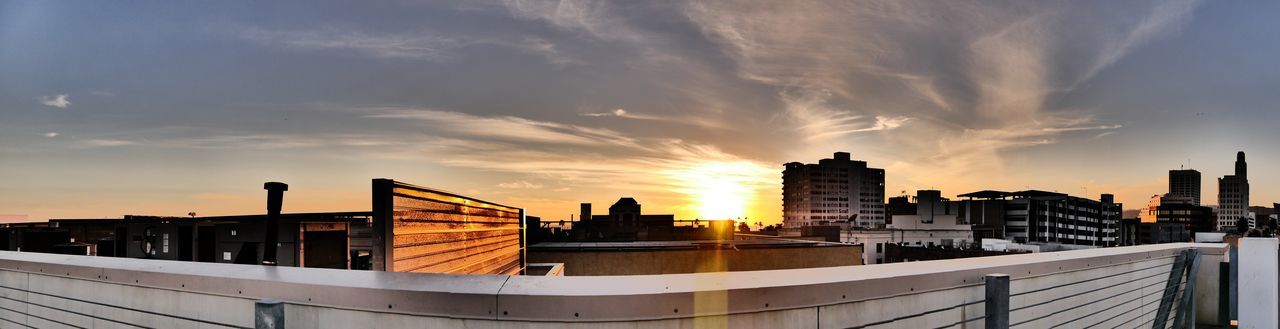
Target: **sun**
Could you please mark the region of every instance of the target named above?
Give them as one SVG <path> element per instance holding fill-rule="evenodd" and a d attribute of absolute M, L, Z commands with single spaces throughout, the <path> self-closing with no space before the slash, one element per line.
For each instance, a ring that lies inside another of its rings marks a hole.
<path fill-rule="evenodd" d="M 752 206 L 756 190 L 763 178 L 762 174 L 769 172 L 768 169 L 751 162 L 741 161 L 737 162 L 706 162 L 680 171 L 675 175 L 684 194 L 688 196 L 691 208 L 696 210 L 700 219 L 709 220 L 738 219 L 746 216 L 748 209 Z"/>

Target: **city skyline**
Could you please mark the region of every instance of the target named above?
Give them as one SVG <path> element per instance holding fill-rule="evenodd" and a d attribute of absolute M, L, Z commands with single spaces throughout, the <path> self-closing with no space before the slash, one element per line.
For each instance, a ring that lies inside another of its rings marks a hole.
<path fill-rule="evenodd" d="M 1034 3 L 959 2 L 926 6 L 915 2 L 791 3 L 785 12 L 770 4 L 675 4 L 506 1 L 365 6 L 325 3 L 312 6 L 213 4 L 194 6 L 91 3 L 6 2 L 0 5 L 0 180 L 0 214 L 25 214 L 34 220 L 125 215 L 246 214 L 262 211 L 260 183 L 280 180 L 293 186 L 285 212 L 333 211 L 368 202 L 370 178 L 405 179 L 521 207 L 545 220 L 568 219 L 582 202 L 605 204 L 623 196 L 645 200 L 646 210 L 704 219 L 748 217 L 750 222 L 780 223 L 783 163 L 811 163 L 841 151 L 886 171 L 886 196 L 934 188 L 949 196 L 987 189 L 1056 191 L 1092 199 L 1109 192 L 1130 208 L 1139 208 L 1153 195 L 1167 192 L 1167 171 L 1187 164 L 1203 173 L 1203 204 L 1217 204 L 1217 178 L 1231 174 L 1236 151 L 1245 151 L 1254 165 L 1252 200 L 1261 206 L 1280 200 L 1279 179 L 1271 169 L 1280 157 L 1267 142 L 1275 139 L 1278 37 L 1274 3 L 1174 1 L 1119 3 L 1050 2 Z"/>

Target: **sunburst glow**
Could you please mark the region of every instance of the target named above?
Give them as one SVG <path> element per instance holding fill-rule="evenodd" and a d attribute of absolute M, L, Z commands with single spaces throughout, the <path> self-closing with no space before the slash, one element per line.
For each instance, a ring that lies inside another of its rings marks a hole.
<path fill-rule="evenodd" d="M 745 216 L 749 208 L 754 205 L 756 192 L 763 184 L 767 184 L 762 177 L 766 178 L 776 171 L 752 162 L 739 161 L 735 162 L 714 162 L 704 163 L 671 173 L 681 187 L 680 192 L 687 196 L 689 203 L 688 208 L 694 209 L 700 218 L 706 220 L 737 219 Z"/>

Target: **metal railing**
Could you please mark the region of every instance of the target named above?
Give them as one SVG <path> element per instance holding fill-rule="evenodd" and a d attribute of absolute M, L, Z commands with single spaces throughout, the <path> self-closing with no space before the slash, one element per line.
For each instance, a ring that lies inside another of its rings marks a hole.
<path fill-rule="evenodd" d="M 1183 328 L 1194 322 L 1197 263 L 1204 255 L 1219 257 L 1224 245 L 1180 244 L 992 257 L 988 258 L 794 270 L 610 277 L 459 276 L 174 262 L 23 253 L 0 252 L 0 327 L 166 327 L 283 328 L 287 309 L 291 327 L 393 326 L 424 321 L 470 321 L 478 325 L 515 328 L 550 323 L 614 323 L 643 322 L 658 326 L 687 326 L 693 320 L 720 319 L 734 326 L 850 328 L 1135 328 Z M 317 319 L 333 317 L 387 322 L 385 326 L 371 322 L 320 323 Z M 159 302 L 135 303 L 135 296 L 155 296 Z M 1212 284 L 1201 302 L 1215 300 Z"/>
<path fill-rule="evenodd" d="M 1164 263 L 1117 273 L 1110 273 L 1086 279 L 1010 294 L 1008 288 L 1008 276 L 1001 274 L 987 276 L 987 297 L 988 303 L 986 328 L 1014 328 L 1018 327 L 1051 328 L 1067 327 L 1078 328 L 1093 328 L 1153 306 L 1158 306 L 1113 326 L 1120 328 L 1155 313 L 1149 320 L 1137 323 L 1136 329 L 1150 324 L 1152 328 L 1182 328 L 1195 323 L 1195 306 L 1194 302 L 1195 276 L 1200 260 L 1198 250 L 1188 249 L 1179 254 L 1169 270 L 1170 264 Z M 1010 298 L 1032 295 L 1040 296 L 1036 302 L 1012 308 L 1007 305 Z M 1037 310 L 1045 310 L 1042 315 L 1032 316 L 1017 322 L 1008 323 L 1012 314 Z M 1062 288 L 1104 282 L 1103 286 L 1072 293 L 1061 293 Z M 1052 322 L 1045 321 L 1064 314 L 1079 311 L 1091 307 L 1098 309 L 1069 319 L 1058 319 Z M 1081 322 L 1138 302 L 1137 306 L 1103 317 L 1101 321 L 1091 322 Z M 1063 304 L 1085 298 L 1090 301 Z M 1150 292 L 1146 291 L 1160 286 L 1164 288 Z M 1158 296 L 1148 303 L 1142 300 Z M 1135 275 L 1139 277 L 1123 279 Z"/>
<path fill-rule="evenodd" d="M 0 299 L 23 304 L 28 306 L 26 310 L 21 310 L 0 306 L 0 310 L 6 311 L 72 328 L 89 328 L 64 321 L 60 321 L 31 312 L 30 305 L 43 309 L 116 324 L 136 328 L 154 328 L 154 327 L 131 323 L 121 320 L 74 310 L 72 307 L 61 307 L 53 305 L 33 302 L 29 300 L 29 295 L 36 295 L 71 302 L 109 308 L 113 314 L 119 315 L 119 312 L 132 312 L 179 320 L 197 324 L 210 325 L 220 327 L 244 329 L 252 329 L 242 326 L 176 315 L 117 305 L 51 294 L 8 286 L 0 285 L 0 289 L 28 294 L 28 299 L 21 299 L 11 297 L 6 294 L 0 294 Z M 21 323 L 0 317 L 0 321 L 26 328 L 39 328 L 31 325 Z"/>

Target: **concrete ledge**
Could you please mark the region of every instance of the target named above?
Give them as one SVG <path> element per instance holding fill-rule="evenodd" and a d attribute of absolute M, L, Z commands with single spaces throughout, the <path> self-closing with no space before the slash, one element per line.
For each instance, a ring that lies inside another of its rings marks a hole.
<path fill-rule="evenodd" d="M 0 252 L 0 272 L 21 272 L 130 286 L 251 299 L 272 298 L 313 310 L 338 309 L 347 312 L 370 312 L 456 319 L 545 322 L 549 323 L 639 321 L 722 319 L 729 322 L 742 321 L 738 315 L 761 319 L 803 317 L 824 307 L 952 290 L 963 292 L 953 298 L 966 301 L 987 273 L 1008 273 L 1015 280 L 1052 276 L 1143 262 L 1165 261 L 1192 247 L 1207 255 L 1222 255 L 1226 244 L 1201 244 L 1181 243 L 924 262 L 789 270 L 663 275 L 587 277 L 545 277 L 490 275 L 438 275 L 183 262 L 11 252 Z"/>

